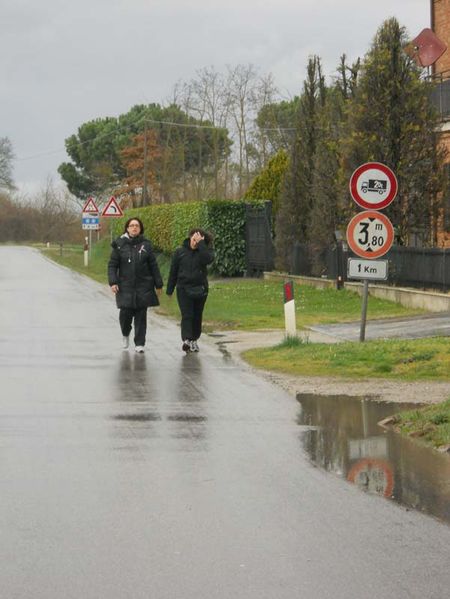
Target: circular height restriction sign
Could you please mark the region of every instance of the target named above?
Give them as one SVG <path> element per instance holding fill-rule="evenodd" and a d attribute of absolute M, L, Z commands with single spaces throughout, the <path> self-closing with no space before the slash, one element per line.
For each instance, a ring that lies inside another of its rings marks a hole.
<path fill-rule="evenodd" d="M 394 237 L 394 231 L 393 226 L 389 219 L 383 214 L 375 211 L 363 211 L 352 218 L 347 228 L 347 241 L 350 248 L 355 254 L 363 258 L 374 259 L 379 257 L 388 252 L 392 245 Z"/>
<path fill-rule="evenodd" d="M 396 177 L 392 170 L 382 163 L 374 162 L 370 162 L 362 165 L 355 170 L 350 179 L 349 187 L 352 198 L 357 204 L 363 208 L 377 210 L 386 208 L 394 199 L 398 190 L 398 185 Z"/>

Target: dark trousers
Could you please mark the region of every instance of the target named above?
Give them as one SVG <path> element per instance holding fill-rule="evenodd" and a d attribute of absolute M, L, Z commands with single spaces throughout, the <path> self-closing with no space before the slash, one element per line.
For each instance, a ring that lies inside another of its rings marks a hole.
<path fill-rule="evenodd" d="M 144 346 L 146 340 L 147 318 L 147 307 L 137 309 L 129 308 L 121 308 L 119 314 L 119 320 L 121 329 L 123 336 L 128 337 L 131 331 L 133 319 L 134 317 L 134 342 L 136 346 Z"/>
<path fill-rule="evenodd" d="M 176 288 L 178 304 L 181 312 L 181 334 L 182 340 L 197 340 L 201 334 L 203 311 L 207 296 L 195 299 L 188 296 L 183 288 Z"/>

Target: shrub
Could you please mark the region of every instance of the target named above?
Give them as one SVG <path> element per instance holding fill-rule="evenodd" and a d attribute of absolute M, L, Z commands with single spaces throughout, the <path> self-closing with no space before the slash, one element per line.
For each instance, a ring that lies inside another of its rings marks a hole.
<path fill-rule="evenodd" d="M 170 255 L 182 242 L 190 229 L 197 226 L 208 230 L 214 235 L 214 244 L 216 256 L 212 269 L 220 276 L 241 276 L 245 269 L 245 203 L 241 201 L 228 201 L 210 200 L 205 202 L 196 202 L 154 205 L 136 209 L 127 210 L 123 218 L 117 220 L 114 224 L 114 232 L 116 236 L 122 232 L 125 221 L 131 217 L 136 216 L 140 218 L 144 224 L 146 236 L 151 240 L 155 249 Z"/>

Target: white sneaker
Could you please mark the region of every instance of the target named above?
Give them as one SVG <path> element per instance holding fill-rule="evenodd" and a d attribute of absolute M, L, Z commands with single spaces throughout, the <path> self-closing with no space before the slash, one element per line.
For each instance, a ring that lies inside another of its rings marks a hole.
<path fill-rule="evenodd" d="M 145 349 L 144 346 L 136 346 L 135 349 L 136 352 L 139 353 L 144 353 Z"/>
<path fill-rule="evenodd" d="M 199 349 L 198 344 L 196 340 L 192 340 L 190 343 L 190 350 L 193 352 L 199 352 Z"/>
<path fill-rule="evenodd" d="M 123 338 L 122 345 L 123 349 L 128 349 L 129 345 L 129 337 L 125 336 L 123 336 Z"/>

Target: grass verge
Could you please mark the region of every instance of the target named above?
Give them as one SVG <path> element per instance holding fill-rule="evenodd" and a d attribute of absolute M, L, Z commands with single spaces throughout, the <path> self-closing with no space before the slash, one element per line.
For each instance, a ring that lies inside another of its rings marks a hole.
<path fill-rule="evenodd" d="M 450 443 L 450 399 L 442 403 L 400 413 L 393 418 L 393 424 L 396 430 L 407 436 L 420 439 L 426 443 L 438 447 L 447 447 Z"/>
<path fill-rule="evenodd" d="M 207 330 L 244 330 L 285 329 L 284 312 L 283 287 L 280 282 L 260 279 L 211 279 L 210 284 L 210 292 L 204 314 L 204 322 Z M 313 324 L 351 321 L 359 318 L 361 310 L 361 298 L 353 292 L 347 290 L 319 289 L 305 285 L 296 287 L 296 315 L 297 327 L 300 329 Z M 419 313 L 394 303 L 370 297 L 368 319 L 410 315 Z M 167 301 L 162 303 L 162 308 L 168 315 L 173 316 L 178 313 L 176 302 L 168 305 Z"/>
<path fill-rule="evenodd" d="M 355 379 L 380 378 L 395 380 L 417 381 L 424 380 L 450 381 L 450 339 L 445 337 L 441 338 L 432 338 L 408 340 L 377 340 L 360 343 L 349 342 L 332 344 L 287 341 L 275 347 L 249 350 L 242 355 L 249 363 L 258 368 L 278 371 L 293 375 L 316 376 L 328 376 Z"/>

